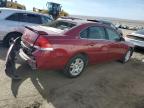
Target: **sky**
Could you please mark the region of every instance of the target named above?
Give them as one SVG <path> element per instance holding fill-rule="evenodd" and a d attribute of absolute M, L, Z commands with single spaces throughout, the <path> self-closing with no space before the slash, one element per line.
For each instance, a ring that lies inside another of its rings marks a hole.
<path fill-rule="evenodd" d="M 125 19 L 140 20 L 144 20 L 144 0 L 17 0 L 17 2 L 25 5 L 27 9 L 28 10 L 32 10 L 33 7 L 44 9 L 46 9 L 46 5 L 47 1 L 51 1 L 62 4 L 62 8 L 71 15 L 77 15 L 92 16 L 109 17 L 120 18 Z"/>

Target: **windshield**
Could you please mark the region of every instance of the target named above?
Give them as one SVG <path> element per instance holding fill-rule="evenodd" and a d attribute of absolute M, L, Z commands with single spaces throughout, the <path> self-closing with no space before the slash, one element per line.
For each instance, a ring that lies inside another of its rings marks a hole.
<path fill-rule="evenodd" d="M 53 22 L 52 22 L 48 24 L 44 24 L 44 26 L 47 26 L 59 29 L 63 30 L 67 30 L 72 28 L 73 27 L 77 25 L 69 22 L 63 21 L 55 21 Z"/>
<path fill-rule="evenodd" d="M 0 7 L 5 7 L 6 3 L 6 0 L 0 0 Z"/>

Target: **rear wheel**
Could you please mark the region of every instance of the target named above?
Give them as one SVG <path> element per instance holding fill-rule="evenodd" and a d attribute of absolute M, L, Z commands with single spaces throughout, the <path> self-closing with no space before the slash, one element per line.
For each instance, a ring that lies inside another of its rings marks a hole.
<path fill-rule="evenodd" d="M 74 78 L 80 75 L 83 71 L 86 65 L 87 61 L 86 57 L 82 55 L 78 55 L 74 57 L 73 57 L 66 66 L 64 70 L 65 75 L 71 78 Z"/>
<path fill-rule="evenodd" d="M 4 40 L 4 46 L 9 47 L 17 37 L 21 37 L 23 35 L 20 33 L 11 33 L 9 34 L 8 34 Z"/>

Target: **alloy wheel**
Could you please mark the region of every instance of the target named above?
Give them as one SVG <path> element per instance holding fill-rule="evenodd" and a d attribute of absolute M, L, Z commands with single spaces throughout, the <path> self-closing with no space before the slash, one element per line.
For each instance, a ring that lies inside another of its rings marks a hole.
<path fill-rule="evenodd" d="M 131 51 L 130 50 L 126 53 L 125 58 L 125 62 L 126 62 L 130 59 L 131 55 Z"/>
<path fill-rule="evenodd" d="M 79 58 L 76 58 L 70 65 L 70 71 L 71 75 L 75 76 L 79 75 L 82 71 L 84 67 L 85 63 L 84 63 L 83 59 Z"/>

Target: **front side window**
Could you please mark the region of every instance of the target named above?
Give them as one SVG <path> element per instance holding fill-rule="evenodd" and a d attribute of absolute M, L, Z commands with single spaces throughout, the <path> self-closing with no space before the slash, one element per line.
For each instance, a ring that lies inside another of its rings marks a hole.
<path fill-rule="evenodd" d="M 45 24 L 46 24 L 52 21 L 53 20 L 48 17 L 44 16 L 40 17 L 42 18 L 42 23 Z"/>
<path fill-rule="evenodd" d="M 103 27 L 90 27 L 89 30 L 89 38 L 92 39 L 106 39 L 105 31 Z"/>
<path fill-rule="evenodd" d="M 42 22 L 41 23 L 41 19 L 40 15 L 31 14 L 27 14 L 27 19 L 26 19 L 28 23 L 41 24 Z"/>
<path fill-rule="evenodd" d="M 17 21 L 22 22 L 26 22 L 27 14 L 25 13 L 15 13 L 10 16 L 6 18 L 6 20 Z"/>
<path fill-rule="evenodd" d="M 115 25 L 113 24 L 109 25 L 114 29 L 116 30 L 117 29 Z"/>
<path fill-rule="evenodd" d="M 107 34 L 108 34 L 109 40 L 119 40 L 120 38 L 120 36 L 113 30 L 106 28 Z"/>

